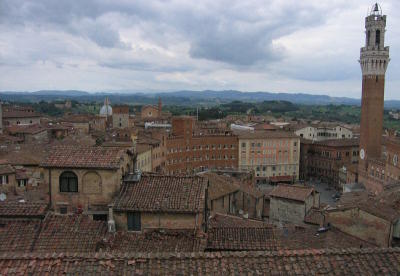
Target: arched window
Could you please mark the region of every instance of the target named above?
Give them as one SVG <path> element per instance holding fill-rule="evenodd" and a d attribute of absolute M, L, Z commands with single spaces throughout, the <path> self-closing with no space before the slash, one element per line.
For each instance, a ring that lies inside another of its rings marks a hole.
<path fill-rule="evenodd" d="M 366 43 L 368 47 L 370 44 L 370 30 L 367 31 L 367 36 L 366 41 L 367 39 Z"/>
<path fill-rule="evenodd" d="M 376 34 L 375 43 L 378 47 L 380 44 L 380 30 L 376 30 Z"/>
<path fill-rule="evenodd" d="M 60 192 L 78 192 L 78 178 L 75 173 L 66 171 L 62 173 L 59 178 L 60 190 Z"/>

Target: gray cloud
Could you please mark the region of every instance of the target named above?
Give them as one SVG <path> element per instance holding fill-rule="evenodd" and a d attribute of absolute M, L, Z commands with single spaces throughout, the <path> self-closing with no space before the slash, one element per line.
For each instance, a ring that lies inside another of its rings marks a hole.
<path fill-rule="evenodd" d="M 352 86 L 354 92 L 360 72 L 357 62 L 358 50 L 363 40 L 363 19 L 367 6 L 362 0 L 333 0 L 329 2 L 316 0 L 227 1 L 195 1 L 174 0 L 164 1 L 134 0 L 87 0 L 83 1 L 63 0 L 0 0 L 0 71 L 11 72 L 23 81 L 14 86 L 25 85 L 24 90 L 30 90 L 29 84 L 40 86 L 46 83 L 46 74 L 33 76 L 29 71 L 44 72 L 54 67 L 54 79 L 59 78 L 60 86 L 65 75 L 76 80 L 65 81 L 65 86 L 73 82 L 91 89 L 101 89 L 115 86 L 126 89 L 129 85 L 159 89 L 164 85 L 170 89 L 179 88 L 193 88 L 259 90 L 267 90 L 272 87 L 277 90 L 288 91 L 300 84 L 309 83 L 304 88 L 324 91 L 323 82 L 329 81 L 334 82 L 355 80 Z M 393 0 L 388 0 L 385 4 L 388 15 L 388 42 L 391 46 L 392 56 L 390 79 L 396 80 L 399 67 L 395 60 L 397 47 L 399 48 L 397 27 L 400 23 L 395 13 L 398 4 Z M 8 89 L 12 79 L 0 74 L 0 89 Z M 102 82 L 91 84 L 80 82 L 85 75 L 94 80 L 102 78 Z M 108 82 L 104 76 L 112 76 L 113 80 Z"/>

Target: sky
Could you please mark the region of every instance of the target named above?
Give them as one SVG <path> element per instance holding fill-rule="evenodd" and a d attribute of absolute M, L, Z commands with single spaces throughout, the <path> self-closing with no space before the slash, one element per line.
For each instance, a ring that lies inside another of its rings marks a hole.
<path fill-rule="evenodd" d="M 154 92 L 185 90 L 232 90 L 324 94 L 332 96 L 361 97 L 361 71 L 358 62 L 360 49 L 365 41 L 364 19 L 374 2 L 363 0 L 245 0 L 185 0 L 157 1 L 145 0 L 0 0 L 0 91 L 75 90 L 94 92 L 111 91 Z M 398 89 L 400 82 L 400 0 L 384 0 L 380 2 L 387 19 L 386 45 L 390 47 L 391 60 L 386 75 L 385 99 L 400 99 Z"/>

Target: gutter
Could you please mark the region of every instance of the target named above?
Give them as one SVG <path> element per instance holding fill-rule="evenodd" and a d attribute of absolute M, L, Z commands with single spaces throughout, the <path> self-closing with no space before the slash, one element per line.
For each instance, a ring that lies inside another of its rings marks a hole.
<path fill-rule="evenodd" d="M 51 181 L 51 168 L 49 168 L 49 204 L 51 209 L 52 205 L 52 190 L 51 186 L 52 188 Z"/>

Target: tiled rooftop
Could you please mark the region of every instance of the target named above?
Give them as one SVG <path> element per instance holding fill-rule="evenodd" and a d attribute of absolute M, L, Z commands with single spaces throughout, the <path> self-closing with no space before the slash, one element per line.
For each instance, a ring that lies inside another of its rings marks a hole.
<path fill-rule="evenodd" d="M 282 184 L 278 186 L 277 187 L 269 193 L 270 197 L 275 197 L 287 199 L 290 199 L 304 202 L 306 199 L 314 190 L 313 188 L 294 185 L 286 185 Z"/>
<path fill-rule="evenodd" d="M 258 198 L 263 195 L 259 190 L 248 185 L 242 181 L 240 181 L 234 177 L 219 174 L 211 172 L 201 173 L 202 177 L 206 178 L 209 183 L 208 195 L 211 200 L 220 198 L 221 197 L 233 193 L 237 191 L 242 191 L 254 197 Z"/>
<path fill-rule="evenodd" d="M 209 227 L 214 228 L 235 227 L 272 227 L 272 225 L 260 220 L 242 218 L 237 216 L 222 214 L 216 213 L 218 214 L 213 215 L 209 220 Z"/>
<path fill-rule="evenodd" d="M 36 134 L 47 130 L 45 128 L 38 124 L 34 124 L 32 125 L 17 125 L 9 126 L 5 128 L 6 132 L 7 132 L 12 135 L 17 134 Z"/>
<path fill-rule="evenodd" d="M 50 150 L 48 155 L 40 165 L 44 167 L 63 168 L 86 168 L 109 169 L 119 169 L 120 161 L 124 151 L 118 148 L 111 148 L 84 146 L 55 146 Z"/>
<path fill-rule="evenodd" d="M 0 175 L 11 174 L 15 173 L 15 170 L 11 165 L 7 164 L 1 164 L 0 167 Z"/>
<path fill-rule="evenodd" d="M 202 212 L 204 208 L 205 192 L 206 184 L 203 178 L 199 177 L 179 176 L 143 175 L 138 182 L 127 182 L 122 185 L 121 190 L 114 202 L 114 210 L 121 211 L 173 212 L 184 213 L 195 213 Z"/>
<path fill-rule="evenodd" d="M 0 203 L 0 218 L 20 217 L 31 218 L 37 217 L 36 218 L 44 217 L 47 211 L 48 207 L 49 206 L 45 203 L 22 202 L 14 201 L 5 201 Z"/>
<path fill-rule="evenodd" d="M 261 227 L 237 227 L 209 228 L 208 235 L 207 249 L 214 251 L 246 251 L 263 250 L 300 249 L 344 248 L 355 247 L 370 247 L 371 245 L 356 238 L 341 232 L 334 228 L 326 232 L 317 234 L 317 227 L 303 227 L 289 226 L 281 228 Z"/>
<path fill-rule="evenodd" d="M 114 234 L 109 234 L 106 241 L 104 242 L 103 251 L 112 252 L 131 252 L 129 253 L 138 252 L 189 252 L 204 251 L 206 242 L 206 238 L 196 237 L 194 231 L 186 230 L 153 230 L 142 233 L 130 232 L 118 232 Z"/>
<path fill-rule="evenodd" d="M 107 224 L 103 221 L 95 221 L 84 215 L 64 215 L 48 214 L 42 224 L 40 232 L 35 242 L 34 252 L 96 252 L 96 248 L 104 237 L 107 231 Z"/>
<path fill-rule="evenodd" d="M 394 187 L 377 195 L 370 194 L 366 191 L 351 192 L 343 194 L 337 205 L 339 209 L 355 208 L 356 207 L 375 216 L 382 218 L 389 221 L 395 221 L 400 218 L 400 213 L 399 209 L 400 205 L 400 186 L 394 186 Z"/>
<path fill-rule="evenodd" d="M 33 246 L 36 237 L 40 228 L 41 220 L 34 220 L 22 219 L 12 220 L 0 219 L 0 252 L 7 252 L 8 254 L 11 252 L 30 252 Z"/>
<path fill-rule="evenodd" d="M 41 115 L 33 110 L 32 108 L 19 107 L 15 106 L 4 106 L 3 108 L 3 112 L 2 116 L 4 119 L 15 118 L 25 118 L 40 117 Z"/>
<path fill-rule="evenodd" d="M 385 249 L 357 249 L 335 250 L 301 250 L 297 251 L 287 250 L 275 252 L 220 252 L 198 253 L 145 253 L 112 255 L 107 253 L 97 254 L 31 254 L 27 255 L 7 253 L 0 256 L 0 275 L 26 275 L 30 274 L 63 275 L 67 274 L 74 275 L 166 275 L 238 275 L 242 274 L 305 275 L 400 275 L 400 248 L 387 248 Z"/>

